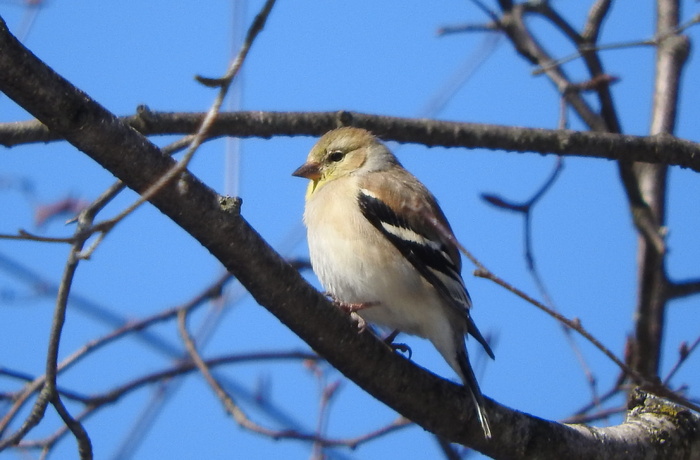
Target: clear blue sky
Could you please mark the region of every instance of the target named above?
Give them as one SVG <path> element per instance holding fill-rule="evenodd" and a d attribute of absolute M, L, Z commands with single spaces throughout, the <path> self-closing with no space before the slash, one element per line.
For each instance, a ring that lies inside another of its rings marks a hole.
<path fill-rule="evenodd" d="M 242 109 L 286 111 L 350 110 L 407 117 L 421 115 L 428 103 L 491 43 L 480 34 L 436 37 L 439 26 L 484 21 L 486 17 L 468 1 L 407 2 L 279 0 L 244 66 Z M 81 1 L 48 3 L 37 15 L 24 43 L 54 69 L 116 114 L 131 115 L 140 103 L 159 111 L 205 111 L 216 95 L 194 81 L 193 75 L 221 76 L 231 56 L 235 33 L 232 2 Z M 533 223 L 535 260 L 558 307 L 566 316 L 580 318 L 586 328 L 619 355 L 631 330 L 635 293 L 635 238 L 614 162 L 569 158 L 560 179 L 536 209 Z M 516 201 L 527 199 L 548 176 L 556 158 L 532 154 L 392 145 L 404 165 L 428 185 L 439 199 L 458 237 L 490 270 L 527 292 L 541 298 L 525 266 L 521 218 L 486 205 L 478 196 L 488 191 Z M 470 342 L 470 350 L 485 394 L 508 406 L 546 418 L 561 419 L 590 400 L 590 392 L 579 364 L 554 320 L 490 282 L 471 276 L 472 266 L 465 262 L 464 276 L 475 304 L 473 315 L 482 332 L 495 336 L 496 361 L 491 362 Z M 73 291 L 125 318 L 137 319 L 186 301 L 221 273 L 221 267 L 202 247 L 158 212 L 146 205 L 117 227 L 78 272 Z M 315 139 L 301 137 L 243 141 L 239 172 L 225 171 L 226 141 L 205 144 L 194 160 L 192 171 L 218 192 L 225 193 L 226 174 L 233 174 L 240 183 L 244 217 L 284 256 L 307 256 L 301 220 L 305 182 L 289 175 L 302 162 Z M 132 458 L 309 458 L 309 446 L 295 441 L 273 442 L 240 429 L 227 417 L 199 374 L 188 377 L 162 411 Z M 69 235 L 73 228 L 56 221 L 41 230 L 33 228 L 33 207 L 11 182 L 23 178 L 33 182 L 36 202 L 43 204 L 71 196 L 91 201 L 113 181 L 113 177 L 67 143 L 56 143 L 3 149 L 0 159 L 0 233 L 14 233 L 19 227 L 51 236 Z M 549 128 L 558 126 L 559 98 L 545 77 L 532 77 L 530 67 L 501 39 L 488 58 L 436 117 L 441 119 Z M 0 366 L 41 375 L 53 303 L 3 269 L 0 278 Z M 205 356 L 252 351 L 309 348 L 266 311 L 246 297 L 227 305 L 204 352 Z M 318 403 L 318 385 L 299 362 L 230 366 L 222 373 L 251 392 L 262 379 L 269 383 L 271 401 L 312 430 Z M 167 367 L 170 360 L 131 338 L 103 350 L 63 376 L 58 383 L 85 394 L 100 392 L 151 370 Z M 697 202 L 700 186 L 696 173 L 674 169 L 670 173 L 669 218 L 669 273 L 675 280 L 700 276 Z M 650 118 L 653 48 L 613 50 L 602 55 L 608 72 L 622 78 L 612 89 L 625 133 L 646 134 Z M 328 436 L 351 437 L 388 424 L 396 415 L 346 381 L 332 407 Z M 86 424 L 98 459 L 114 455 L 132 423 L 153 394 L 143 390 L 92 417 Z M 333 450 L 341 458 L 436 458 L 437 444 L 421 428 L 413 427 L 353 450 Z M 604 28 L 603 44 L 651 38 L 653 34 L 653 2 L 617 2 Z M 68 247 L 0 240 L 0 254 L 21 262 L 51 282 L 59 281 Z M 694 340 L 699 333 L 700 303 L 697 297 L 670 304 L 662 374 L 675 362 L 679 342 Z M 692 54 L 686 71 L 677 134 L 699 142 L 700 93 L 691 89 L 700 77 L 697 55 Z M 61 344 L 62 358 L 111 329 L 72 307 Z M 617 368 L 584 340 L 576 339 L 603 392 L 617 377 Z M 447 378 L 456 378 L 428 342 L 408 338 L 415 362 Z M 0 13 L 13 32 L 20 33 L 28 12 L 19 2 L 4 1 Z M 695 354 L 673 380 L 675 385 L 700 382 L 700 353 Z M 583 23 L 589 2 L 554 2 L 578 28 Z M 0 122 L 28 119 L 28 115 L 0 95 Z M 173 322 L 153 330 L 176 346 L 180 344 Z M 128 191 L 106 208 L 111 216 L 136 198 Z M 31 436 L 51 433 L 58 423 L 50 409 L 46 420 Z M 52 458 L 74 458 L 75 443 L 67 439 Z M 263 2 L 246 1 L 245 29 Z M 190 318 L 194 330 L 217 305 Z M 17 389 L 16 382 L 0 379 L 0 393 Z M 571 52 L 560 40 L 550 48 L 560 56 Z M 696 2 L 686 2 L 685 19 L 699 12 Z M 238 299 L 244 291 L 233 284 L 228 293 Z M 567 68 L 580 76 L 580 62 Z M 700 38 L 697 28 L 688 30 L 694 40 Z M 546 30 L 543 40 L 560 39 Z M 174 139 L 157 138 L 159 146 Z M 571 128 L 582 128 L 573 118 Z"/>

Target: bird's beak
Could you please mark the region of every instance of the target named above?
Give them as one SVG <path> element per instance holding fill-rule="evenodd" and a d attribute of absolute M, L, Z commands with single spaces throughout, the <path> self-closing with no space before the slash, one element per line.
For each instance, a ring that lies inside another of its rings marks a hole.
<path fill-rule="evenodd" d="M 321 178 L 320 164 L 312 162 L 306 162 L 292 173 L 293 176 L 301 177 L 316 181 Z"/>

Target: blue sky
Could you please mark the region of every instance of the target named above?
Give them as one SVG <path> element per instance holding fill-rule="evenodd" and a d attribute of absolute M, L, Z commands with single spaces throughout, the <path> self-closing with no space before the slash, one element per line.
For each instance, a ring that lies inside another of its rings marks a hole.
<path fill-rule="evenodd" d="M 417 116 L 448 81 L 490 43 L 481 34 L 436 37 L 439 26 L 486 20 L 470 2 L 449 0 L 431 2 L 279 0 L 244 66 L 241 108 L 248 110 L 302 111 L 349 110 L 400 116 Z M 117 115 L 133 114 L 140 103 L 159 111 L 206 111 L 216 95 L 193 80 L 194 75 L 219 76 L 226 70 L 235 36 L 232 2 L 119 1 L 78 2 L 50 2 L 40 11 L 24 43 L 43 60 Z M 557 183 L 534 210 L 533 243 L 537 264 L 557 306 L 567 316 L 580 318 L 586 328 L 618 355 L 631 328 L 635 294 L 635 238 L 614 162 L 569 158 Z M 426 183 L 440 201 L 458 237 L 490 270 L 539 299 L 539 295 L 525 265 L 520 217 L 492 208 L 479 198 L 481 193 L 495 193 L 515 201 L 527 199 L 547 179 L 556 158 L 541 155 L 390 144 L 406 167 Z M 490 282 L 471 276 L 472 266 L 465 262 L 464 276 L 475 304 L 474 317 L 482 332 L 496 336 L 496 361 L 491 362 L 470 342 L 470 350 L 485 394 L 508 406 L 546 418 L 561 419 L 591 399 L 584 375 L 555 321 Z M 144 206 L 117 227 L 78 271 L 73 291 L 125 318 L 136 319 L 184 302 L 221 274 L 221 267 L 197 242 L 151 207 Z M 305 182 L 291 176 L 315 141 L 307 137 L 243 140 L 239 171 L 225 170 L 226 141 L 210 141 L 197 155 L 190 169 L 209 185 L 224 194 L 227 173 L 240 183 L 244 217 L 284 256 L 307 256 L 301 220 Z M 186 377 L 131 458 L 265 458 L 282 453 L 288 458 L 309 458 L 309 446 L 295 441 L 273 442 L 240 429 L 229 419 L 199 375 Z M 532 77 L 530 65 L 515 56 L 511 46 L 501 39 L 487 60 L 435 116 L 440 119 L 550 128 L 558 126 L 559 98 L 545 77 Z M 0 159 L 0 178 L 31 180 L 39 204 L 71 196 L 91 201 L 114 180 L 111 175 L 66 143 L 5 148 Z M 4 270 L 0 274 L 0 365 L 35 375 L 42 374 L 53 300 L 35 297 L 32 288 Z M 242 301 L 227 303 L 204 353 L 208 356 L 263 350 L 308 349 L 303 343 L 234 284 L 228 294 Z M 700 215 L 695 208 L 700 186 L 695 173 L 674 168 L 670 171 L 668 273 L 675 279 L 698 277 Z M 318 385 L 299 362 L 228 366 L 221 374 L 252 390 L 262 379 L 270 383 L 270 400 L 313 430 L 318 402 Z M 646 134 L 649 125 L 653 76 L 653 48 L 612 50 L 602 55 L 608 72 L 622 78 L 612 89 L 625 133 Z M 133 339 L 108 347 L 61 377 L 60 384 L 90 395 L 171 362 Z M 346 381 L 331 409 L 329 436 L 353 437 L 392 421 L 396 415 Z M 99 459 L 112 456 L 153 392 L 144 389 L 91 418 L 86 425 Z M 424 458 L 438 455 L 436 444 L 422 429 L 413 427 L 353 450 L 334 450 L 341 458 Z M 653 34 L 653 2 L 616 2 L 602 35 L 603 44 L 650 38 Z M 51 282 L 58 282 L 68 250 L 66 246 L 0 240 L 0 254 L 21 262 Z M 56 221 L 41 230 L 33 227 L 33 207 L 14 186 L 0 189 L 0 233 L 12 233 L 21 228 L 52 236 L 70 235 L 72 228 Z M 676 360 L 678 343 L 698 337 L 698 298 L 674 301 L 669 308 L 663 367 L 665 374 Z M 700 93 L 690 90 L 700 73 L 697 57 L 693 53 L 686 69 L 677 135 L 697 142 Z M 112 329 L 72 307 L 61 345 L 62 358 Z M 604 392 L 617 376 L 617 368 L 584 340 L 576 340 Z M 456 378 L 428 342 L 408 337 L 415 362 L 447 378 Z M 17 34 L 28 11 L 18 3 L 2 2 L 0 14 Z M 589 2 L 553 2 L 576 27 L 581 27 Z M 677 375 L 673 384 L 700 382 L 700 355 L 696 353 Z M 27 114 L 0 95 L 0 122 L 28 119 Z M 104 211 L 112 216 L 134 200 L 135 193 L 125 192 Z M 180 344 L 173 322 L 154 329 L 173 344 Z M 49 434 L 58 424 L 52 412 L 31 435 Z M 76 455 L 72 439 L 60 443 L 54 459 Z M 246 29 L 262 2 L 250 0 L 244 8 Z M 203 309 L 189 320 L 194 331 L 208 313 L 223 305 Z M 560 57 L 572 52 L 560 41 L 547 46 Z M 17 389 L 17 383 L 0 379 L 0 392 Z M 698 13 L 698 5 L 687 1 L 684 19 Z M 542 41 L 560 39 L 543 25 Z M 566 66 L 572 75 L 582 75 L 580 62 Z M 154 138 L 162 146 L 175 139 Z M 696 40 L 698 28 L 687 31 Z M 342 376 L 329 370 L 331 380 Z M 583 127 L 574 118 L 571 128 Z"/>

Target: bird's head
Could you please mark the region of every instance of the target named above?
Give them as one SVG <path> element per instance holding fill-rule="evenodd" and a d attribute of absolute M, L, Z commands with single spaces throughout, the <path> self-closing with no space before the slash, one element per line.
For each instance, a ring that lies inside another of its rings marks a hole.
<path fill-rule="evenodd" d="M 329 182 L 334 180 L 361 172 L 366 172 L 382 170 L 391 164 L 397 162 L 396 158 L 376 137 L 366 130 L 352 127 L 344 127 L 327 132 L 312 148 L 304 164 L 294 171 L 293 176 L 302 177 L 312 180 L 306 195 L 309 196 Z"/>

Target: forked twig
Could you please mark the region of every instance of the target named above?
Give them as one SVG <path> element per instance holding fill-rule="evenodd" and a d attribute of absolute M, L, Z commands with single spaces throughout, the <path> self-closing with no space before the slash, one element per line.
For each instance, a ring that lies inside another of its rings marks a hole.
<path fill-rule="evenodd" d="M 263 7 L 254 20 L 248 31 L 246 38 L 239 52 L 230 65 L 225 75 L 218 79 L 209 79 L 198 76 L 198 81 L 209 86 L 218 86 L 220 89 L 213 104 L 206 114 L 197 132 L 192 137 L 187 151 L 181 160 L 174 165 L 153 184 L 143 191 L 137 200 L 112 219 L 101 222 L 98 229 L 103 232 L 108 232 L 117 224 L 141 205 L 148 201 L 173 180 L 185 171 L 192 158 L 207 136 L 220 111 L 222 105 L 234 78 L 238 73 L 255 39 L 263 28 L 276 0 L 267 0 Z"/>

